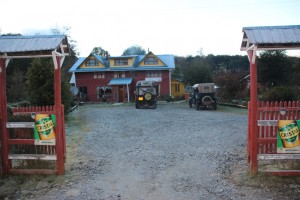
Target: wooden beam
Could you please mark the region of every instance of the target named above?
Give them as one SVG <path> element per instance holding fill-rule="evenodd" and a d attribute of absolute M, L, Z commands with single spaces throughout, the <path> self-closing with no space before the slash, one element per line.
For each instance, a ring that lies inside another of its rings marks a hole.
<path fill-rule="evenodd" d="M 57 156 L 54 154 L 9 154 L 8 157 L 8 159 L 13 160 L 44 160 L 53 161 L 57 160 Z"/>
<path fill-rule="evenodd" d="M 34 139 L 8 139 L 8 144 L 30 144 L 34 145 L 35 143 Z"/>
<path fill-rule="evenodd" d="M 7 122 L 6 124 L 6 128 L 34 128 L 35 124 L 34 122 Z"/>
<path fill-rule="evenodd" d="M 277 138 L 258 138 L 258 142 L 259 144 L 272 143 L 277 143 Z"/>
<path fill-rule="evenodd" d="M 284 176 L 300 176 L 300 170 L 262 170 L 264 171 L 259 171 L 261 172 L 268 175 Z"/>
<path fill-rule="evenodd" d="M 257 125 L 260 126 L 278 126 L 278 120 L 257 120 Z"/>
<path fill-rule="evenodd" d="M 57 170 L 53 170 L 37 169 L 10 169 L 10 173 L 13 174 L 42 174 L 53 175 L 57 174 Z"/>
<path fill-rule="evenodd" d="M 255 62 L 251 62 L 254 56 L 255 51 L 250 50 L 248 53 L 250 60 L 250 102 L 251 112 L 249 118 L 250 116 L 250 134 L 249 138 L 251 142 L 249 147 L 250 155 L 250 174 L 252 175 L 256 175 L 258 170 L 258 163 L 257 159 L 258 149 L 258 136 L 257 115 L 257 68 L 256 59 Z"/>
<path fill-rule="evenodd" d="M 258 160 L 299 160 L 300 158 L 300 154 L 258 154 Z"/>
<path fill-rule="evenodd" d="M 8 131 L 6 127 L 6 123 L 8 118 L 7 113 L 7 104 L 6 85 L 6 59 L 4 58 L 0 58 L 0 106 L 1 126 L 0 124 L 1 130 L 1 143 L 2 163 L 3 174 L 8 176 L 9 172 L 10 164 L 8 158 L 9 149 L 8 142 Z"/>

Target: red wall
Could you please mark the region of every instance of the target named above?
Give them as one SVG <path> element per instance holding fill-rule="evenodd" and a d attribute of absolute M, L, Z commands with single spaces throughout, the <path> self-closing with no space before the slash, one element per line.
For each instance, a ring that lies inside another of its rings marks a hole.
<path fill-rule="evenodd" d="M 114 72 L 105 72 L 105 78 L 95 79 L 94 78 L 94 72 L 90 72 L 92 73 L 77 73 L 75 74 L 76 80 L 76 85 L 78 88 L 82 86 L 86 86 L 87 88 L 87 101 L 92 102 L 100 102 L 101 100 L 97 98 L 97 90 L 96 90 L 98 86 L 107 86 L 110 81 L 113 78 Z M 134 72 L 125 72 L 125 78 L 133 78 L 133 82 L 129 85 L 130 95 L 130 96 L 133 101 L 135 86 L 137 81 L 144 80 L 145 80 L 147 73 L 147 71 L 136 71 Z M 169 70 L 165 70 L 163 71 L 162 72 L 162 81 L 156 83 L 160 85 L 160 96 L 169 95 L 170 95 L 170 83 Z"/>

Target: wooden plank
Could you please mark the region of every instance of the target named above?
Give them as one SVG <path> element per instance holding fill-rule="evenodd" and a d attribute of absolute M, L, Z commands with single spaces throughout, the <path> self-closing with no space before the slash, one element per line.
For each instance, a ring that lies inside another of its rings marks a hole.
<path fill-rule="evenodd" d="M 33 122 L 6 122 L 6 128 L 34 128 L 35 123 Z"/>
<path fill-rule="evenodd" d="M 277 126 L 278 124 L 278 120 L 257 120 L 257 125 L 260 126 Z"/>
<path fill-rule="evenodd" d="M 258 138 L 258 143 L 277 143 L 277 138 Z"/>
<path fill-rule="evenodd" d="M 53 160 L 57 160 L 57 157 L 54 153 L 53 155 L 49 154 L 9 154 L 8 157 L 8 159 L 13 160 L 49 160 L 49 161 Z"/>
<path fill-rule="evenodd" d="M 300 154 L 258 154 L 258 160 L 296 160 L 300 159 Z"/>
<path fill-rule="evenodd" d="M 262 171 L 258 171 L 263 173 L 266 174 L 280 176 L 300 176 L 300 170 L 260 170 Z"/>
<path fill-rule="evenodd" d="M 35 144 L 35 143 L 34 139 L 8 139 L 8 144 Z"/>
<path fill-rule="evenodd" d="M 57 174 L 57 170 L 53 170 L 39 169 L 10 169 L 10 174 L 42 174 L 53 175 Z"/>

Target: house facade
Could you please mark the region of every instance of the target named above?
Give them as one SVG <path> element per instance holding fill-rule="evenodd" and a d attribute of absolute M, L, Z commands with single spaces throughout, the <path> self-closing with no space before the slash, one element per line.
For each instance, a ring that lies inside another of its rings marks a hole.
<path fill-rule="evenodd" d="M 134 94 L 136 82 L 141 80 L 154 81 L 159 85 L 159 92 L 160 96 L 171 96 L 171 72 L 175 67 L 174 55 L 156 55 L 150 52 L 146 55 L 115 56 L 110 56 L 102 57 L 95 54 L 91 54 L 87 57 L 80 57 L 77 61 L 71 68 L 69 72 L 73 74 L 71 80 L 78 90 L 78 96 L 81 100 L 89 102 L 126 102 L 133 101 L 135 97 Z"/>

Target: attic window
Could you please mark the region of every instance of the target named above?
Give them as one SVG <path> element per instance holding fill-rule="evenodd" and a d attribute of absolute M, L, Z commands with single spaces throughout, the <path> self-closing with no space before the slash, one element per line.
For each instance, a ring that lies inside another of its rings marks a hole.
<path fill-rule="evenodd" d="M 158 64 L 158 60 L 154 57 L 148 57 L 144 60 L 144 64 L 147 65 L 157 65 Z"/>
<path fill-rule="evenodd" d="M 87 60 L 85 65 L 88 66 L 99 66 L 99 62 L 97 60 L 93 59 L 88 59 L 90 60 Z"/>
<path fill-rule="evenodd" d="M 126 59 L 115 59 L 114 62 L 114 66 L 121 66 L 128 65 L 128 60 Z"/>

